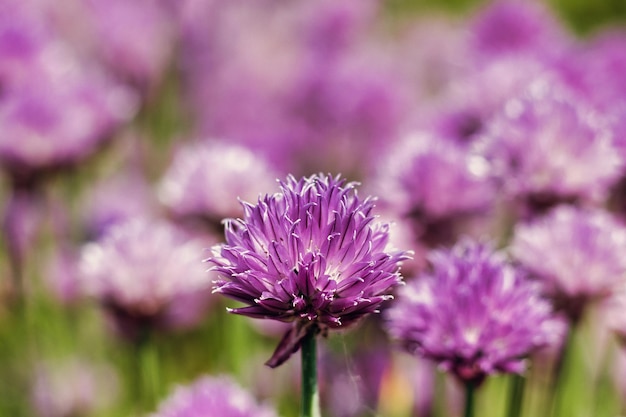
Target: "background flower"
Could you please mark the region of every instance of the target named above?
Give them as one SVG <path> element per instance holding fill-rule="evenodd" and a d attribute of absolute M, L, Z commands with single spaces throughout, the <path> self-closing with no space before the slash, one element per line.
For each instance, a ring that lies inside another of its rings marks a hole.
<path fill-rule="evenodd" d="M 399 341 L 409 353 L 420 355 L 436 362 L 463 382 L 480 383 L 487 375 L 497 372 L 520 373 L 525 369 L 524 358 L 538 348 L 550 343 L 555 339 L 558 326 L 552 318 L 550 304 L 541 298 L 539 287 L 524 276 L 506 261 L 502 254 L 494 251 L 489 245 L 464 240 L 450 249 L 432 252 L 432 270 L 412 281 L 400 292 L 397 303 L 388 311 L 388 327 L 391 335 Z"/>

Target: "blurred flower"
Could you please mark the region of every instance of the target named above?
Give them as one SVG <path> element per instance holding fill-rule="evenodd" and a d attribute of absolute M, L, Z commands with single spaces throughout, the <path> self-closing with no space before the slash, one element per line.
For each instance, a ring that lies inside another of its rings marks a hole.
<path fill-rule="evenodd" d="M 156 204 L 149 185 L 138 173 L 120 172 L 103 181 L 91 185 L 84 198 L 82 210 L 88 239 L 96 239 L 104 235 L 109 228 L 119 223 L 123 223 L 136 218 L 148 217 L 156 212 Z"/>
<path fill-rule="evenodd" d="M 185 86 L 202 134 L 229 138 L 264 155 L 282 172 L 295 172 L 299 174 L 321 171 L 340 171 L 346 174 L 358 175 L 364 166 L 363 159 L 376 158 L 379 149 L 384 147 L 394 137 L 405 111 L 403 86 L 394 61 L 385 48 L 372 42 L 374 2 L 365 0 L 336 2 L 326 0 L 313 3 L 286 3 L 276 1 L 248 2 L 209 2 L 205 9 L 194 10 L 186 20 L 183 45 Z"/>
<path fill-rule="evenodd" d="M 435 361 L 463 382 L 478 384 L 488 375 L 496 372 L 519 373 L 524 370 L 524 357 L 540 347 L 550 343 L 556 336 L 555 332 L 558 328 L 552 317 L 550 303 L 540 298 L 539 285 L 530 281 L 506 261 L 502 254 L 495 252 L 489 245 L 464 241 L 450 249 L 432 252 L 432 272 L 424 274 L 401 290 L 397 301 L 388 311 L 388 328 L 392 336 L 398 340 L 409 353 L 416 354 Z"/>
<path fill-rule="evenodd" d="M 461 146 L 446 139 L 434 137 L 425 133 L 418 133 L 405 138 L 398 144 L 380 167 L 379 180 L 377 191 L 383 197 L 382 204 L 388 204 L 403 217 L 409 218 L 418 238 L 430 244 L 453 241 L 459 224 L 465 218 L 488 211 L 495 195 L 495 190 L 488 177 L 490 165 L 479 155 L 473 155 Z"/>
<path fill-rule="evenodd" d="M 206 376 L 199 379 L 189 386 L 180 386 L 160 405 L 158 410 L 150 417 L 194 417 L 209 416 L 232 417 L 277 417 L 276 412 L 267 406 L 258 404 L 252 396 L 228 377 L 210 377 Z"/>
<path fill-rule="evenodd" d="M 258 198 L 259 194 L 258 190 L 267 190 L 276 187 L 276 176 L 265 161 L 244 147 L 215 141 L 214 142 L 196 143 L 180 148 L 174 157 L 173 161 L 161 180 L 159 187 L 159 198 L 176 218 L 197 217 L 221 228 L 220 221 L 226 217 L 240 217 L 243 213 L 238 200 L 252 201 Z"/>
<path fill-rule="evenodd" d="M 623 106 L 626 101 L 626 82 L 623 75 L 626 70 L 626 31 L 613 29 L 600 31 L 593 36 L 588 38 L 586 42 L 566 56 L 562 64 L 571 85 L 581 91 L 584 96 L 596 107 L 603 112 L 611 112 L 615 106 Z"/>
<path fill-rule="evenodd" d="M 55 362 L 39 363 L 36 369 L 32 389 L 32 401 L 38 417 L 84 417 L 91 416 L 95 412 L 100 411 L 113 403 L 117 394 L 117 377 L 113 369 L 106 366 L 81 359 L 74 358 L 63 362 Z"/>
<path fill-rule="evenodd" d="M 27 3 L 19 8 L 10 2 L 4 6 L 15 12 L 15 18 L 0 18 L 0 58 L 8 57 L 0 66 L 0 81 L 2 85 L 2 96 L 0 100 L 0 125 L 4 126 L 0 134 L 0 162 L 10 175 L 15 185 L 29 187 L 45 172 L 72 165 L 94 152 L 105 140 L 109 139 L 116 128 L 135 114 L 135 99 L 131 92 L 113 82 L 94 68 L 81 61 L 68 44 L 63 41 L 46 18 L 42 10 Z"/>
<path fill-rule="evenodd" d="M 552 55 L 563 50 L 568 38 L 564 32 L 563 28 L 545 5 L 538 1 L 497 0 L 492 2 L 475 17 L 471 31 L 474 49 L 481 54 L 491 55 L 508 54 L 539 55 Z"/>
<path fill-rule="evenodd" d="M 374 222 L 372 199 L 360 200 L 356 194 L 355 185 L 337 177 L 315 175 L 298 181 L 293 176 L 280 183 L 281 192 L 260 198 L 257 205 L 243 203 L 245 218 L 226 221 L 226 243 L 215 247 L 209 261 L 220 275 L 214 291 L 249 305 L 229 311 L 255 318 L 265 318 L 294 323 L 268 364 L 273 367 L 279 365 L 299 348 L 302 339 L 310 330 L 319 331 L 346 327 L 369 313 L 376 312 L 384 300 L 391 299 L 390 289 L 401 282 L 398 263 L 407 257 L 407 252 L 388 250 L 388 225 Z"/>
<path fill-rule="evenodd" d="M 158 1 L 152 0 L 127 1 L 123 0 L 87 0 L 87 11 L 85 18 L 91 22 L 91 26 L 94 46 L 105 63 L 109 67 L 123 79 L 130 82 L 145 92 L 162 78 L 172 52 L 174 41 L 174 19 Z M 142 30 L 136 30 L 139 26 Z"/>
<path fill-rule="evenodd" d="M 188 238 L 172 226 L 143 218 L 117 224 L 110 228 L 106 235 L 96 242 L 86 244 L 82 251 L 80 269 L 82 285 L 86 293 L 98 299 L 112 316 L 121 333 L 132 339 L 137 336 L 144 328 L 189 326 L 197 322 L 207 304 L 211 279 L 201 264 L 203 246 L 198 242 Z"/>
<path fill-rule="evenodd" d="M 507 196 L 522 200 L 530 212 L 544 210 L 561 201 L 597 202 L 606 197 L 608 188 L 619 178 L 623 163 L 612 142 L 610 127 L 602 117 L 586 104 L 584 100 L 562 86 L 557 86 L 550 78 L 539 78 L 529 86 L 525 93 L 508 101 L 499 116 L 493 119 L 484 138 L 485 153 L 492 162 L 494 173 L 501 181 Z"/>
<path fill-rule="evenodd" d="M 585 210 L 564 206 L 556 208 L 547 215 L 527 224 L 519 224 L 516 228 L 511 246 L 512 254 L 543 283 L 544 289 L 555 301 L 556 307 L 565 311 L 571 320 L 578 321 L 588 302 L 610 295 L 617 287 L 625 282 L 626 274 L 626 228 L 608 213 L 600 210 Z"/>

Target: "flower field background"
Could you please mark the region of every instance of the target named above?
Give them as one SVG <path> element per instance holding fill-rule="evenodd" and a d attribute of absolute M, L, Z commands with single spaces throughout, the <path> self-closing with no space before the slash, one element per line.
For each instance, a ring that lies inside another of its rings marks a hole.
<path fill-rule="evenodd" d="M 329 417 L 564 416 L 626 416 L 626 3 L 620 1 L 434 1 L 134 0 L 0 0 L 0 192 L 2 208 L 0 271 L 0 417 L 192 417 L 295 416 L 302 412 L 300 350 L 316 343 L 321 415 Z"/>

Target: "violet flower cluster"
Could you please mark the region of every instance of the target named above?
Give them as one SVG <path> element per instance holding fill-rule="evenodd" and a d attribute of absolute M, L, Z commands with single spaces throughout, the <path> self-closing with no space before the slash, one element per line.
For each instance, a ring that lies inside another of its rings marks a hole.
<path fill-rule="evenodd" d="M 606 211 L 578 209 L 566 206 L 556 208 L 546 216 L 516 227 L 511 248 L 514 257 L 542 282 L 543 291 L 554 299 L 556 307 L 565 311 L 572 320 L 577 321 L 588 303 L 608 296 L 620 286 L 624 285 L 626 278 L 626 259 L 623 254 L 626 249 L 626 227 Z"/>
<path fill-rule="evenodd" d="M 252 396 L 229 377 L 224 376 L 218 377 L 205 376 L 187 386 L 180 386 L 160 405 L 158 409 L 151 417 L 206 417 L 210 416 L 231 417 L 277 417 L 276 412 L 269 407 L 258 403 Z"/>
<path fill-rule="evenodd" d="M 388 225 L 375 222 L 373 200 L 369 198 L 362 200 L 356 194 L 356 184 L 337 177 L 319 174 L 297 180 L 291 176 L 280 184 L 281 192 L 260 198 L 256 205 L 243 203 L 244 219 L 228 219 L 225 226 L 226 243 L 213 248 L 213 257 L 208 259 L 219 276 L 214 291 L 248 305 L 229 311 L 255 318 L 265 318 L 293 323 L 292 329 L 288 332 L 268 365 L 277 367 L 299 348 L 302 338 L 310 331 L 322 331 L 347 327 L 368 314 L 377 312 L 384 301 L 392 298 L 391 289 L 400 283 L 399 263 L 409 255 L 405 252 L 388 249 Z"/>
<path fill-rule="evenodd" d="M 208 141 L 188 145 L 179 149 L 160 182 L 158 193 L 161 201 L 176 218 L 196 217 L 218 225 L 223 218 L 240 216 L 242 212 L 238 199 L 249 201 L 258 197 L 260 190 L 270 190 L 276 187 L 276 175 L 272 174 L 273 168 L 265 161 L 251 152 L 248 148 L 236 145 L 228 145 L 220 141 Z"/>
<path fill-rule="evenodd" d="M 187 326 L 200 320 L 210 293 L 211 277 L 199 267 L 203 246 L 200 242 L 188 238 L 171 225 L 143 219 L 134 219 L 111 227 L 99 241 L 86 244 L 82 252 L 80 262 L 80 282 L 84 292 L 98 300 L 111 315 L 122 334 L 132 339 L 139 336 L 145 328 L 174 327 Z"/>
<path fill-rule="evenodd" d="M 526 368 L 524 358 L 540 347 L 550 344 L 558 337 L 559 325 L 553 318 L 551 304 L 541 297 L 540 288 L 507 262 L 502 253 L 494 251 L 490 245 L 468 241 L 462 241 L 450 249 L 433 252 L 431 258 L 432 270 L 423 274 L 402 289 L 396 302 L 388 311 L 388 331 L 409 352 L 434 361 L 465 383 L 480 384 L 486 376 L 497 372 L 520 373 Z"/>

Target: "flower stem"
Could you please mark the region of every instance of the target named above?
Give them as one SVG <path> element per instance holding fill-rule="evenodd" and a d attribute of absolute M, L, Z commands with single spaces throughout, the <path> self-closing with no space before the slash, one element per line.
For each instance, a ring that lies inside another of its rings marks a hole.
<path fill-rule="evenodd" d="M 551 397 L 546 412 L 546 416 L 558 416 L 561 411 L 563 397 L 564 385 L 567 378 L 567 369 L 568 363 L 571 359 L 574 337 L 575 325 L 574 323 L 570 323 L 566 331 L 565 339 L 555 363 L 553 370 L 550 393 Z"/>
<path fill-rule="evenodd" d="M 476 389 L 476 385 L 473 381 L 468 381 L 465 385 L 465 389 L 466 393 L 465 402 L 464 417 L 473 417 L 474 413 L 475 393 Z"/>
<path fill-rule="evenodd" d="M 303 340 L 301 348 L 302 370 L 301 417 L 320 417 L 319 396 L 317 378 L 316 330 L 309 330 Z"/>
<path fill-rule="evenodd" d="M 159 365 L 158 350 L 153 338 L 151 329 L 143 329 L 143 333 L 140 338 L 137 344 L 137 351 L 135 360 L 137 365 L 136 371 L 137 375 L 136 384 L 139 397 L 139 402 L 144 411 L 150 409 L 155 405 L 158 398 L 159 384 Z"/>
<path fill-rule="evenodd" d="M 509 417 L 520 417 L 522 414 L 523 397 L 524 397 L 525 380 L 526 380 L 524 376 L 517 374 L 513 374 L 510 381 L 511 382 L 509 403 L 509 407 L 507 415 Z"/>

